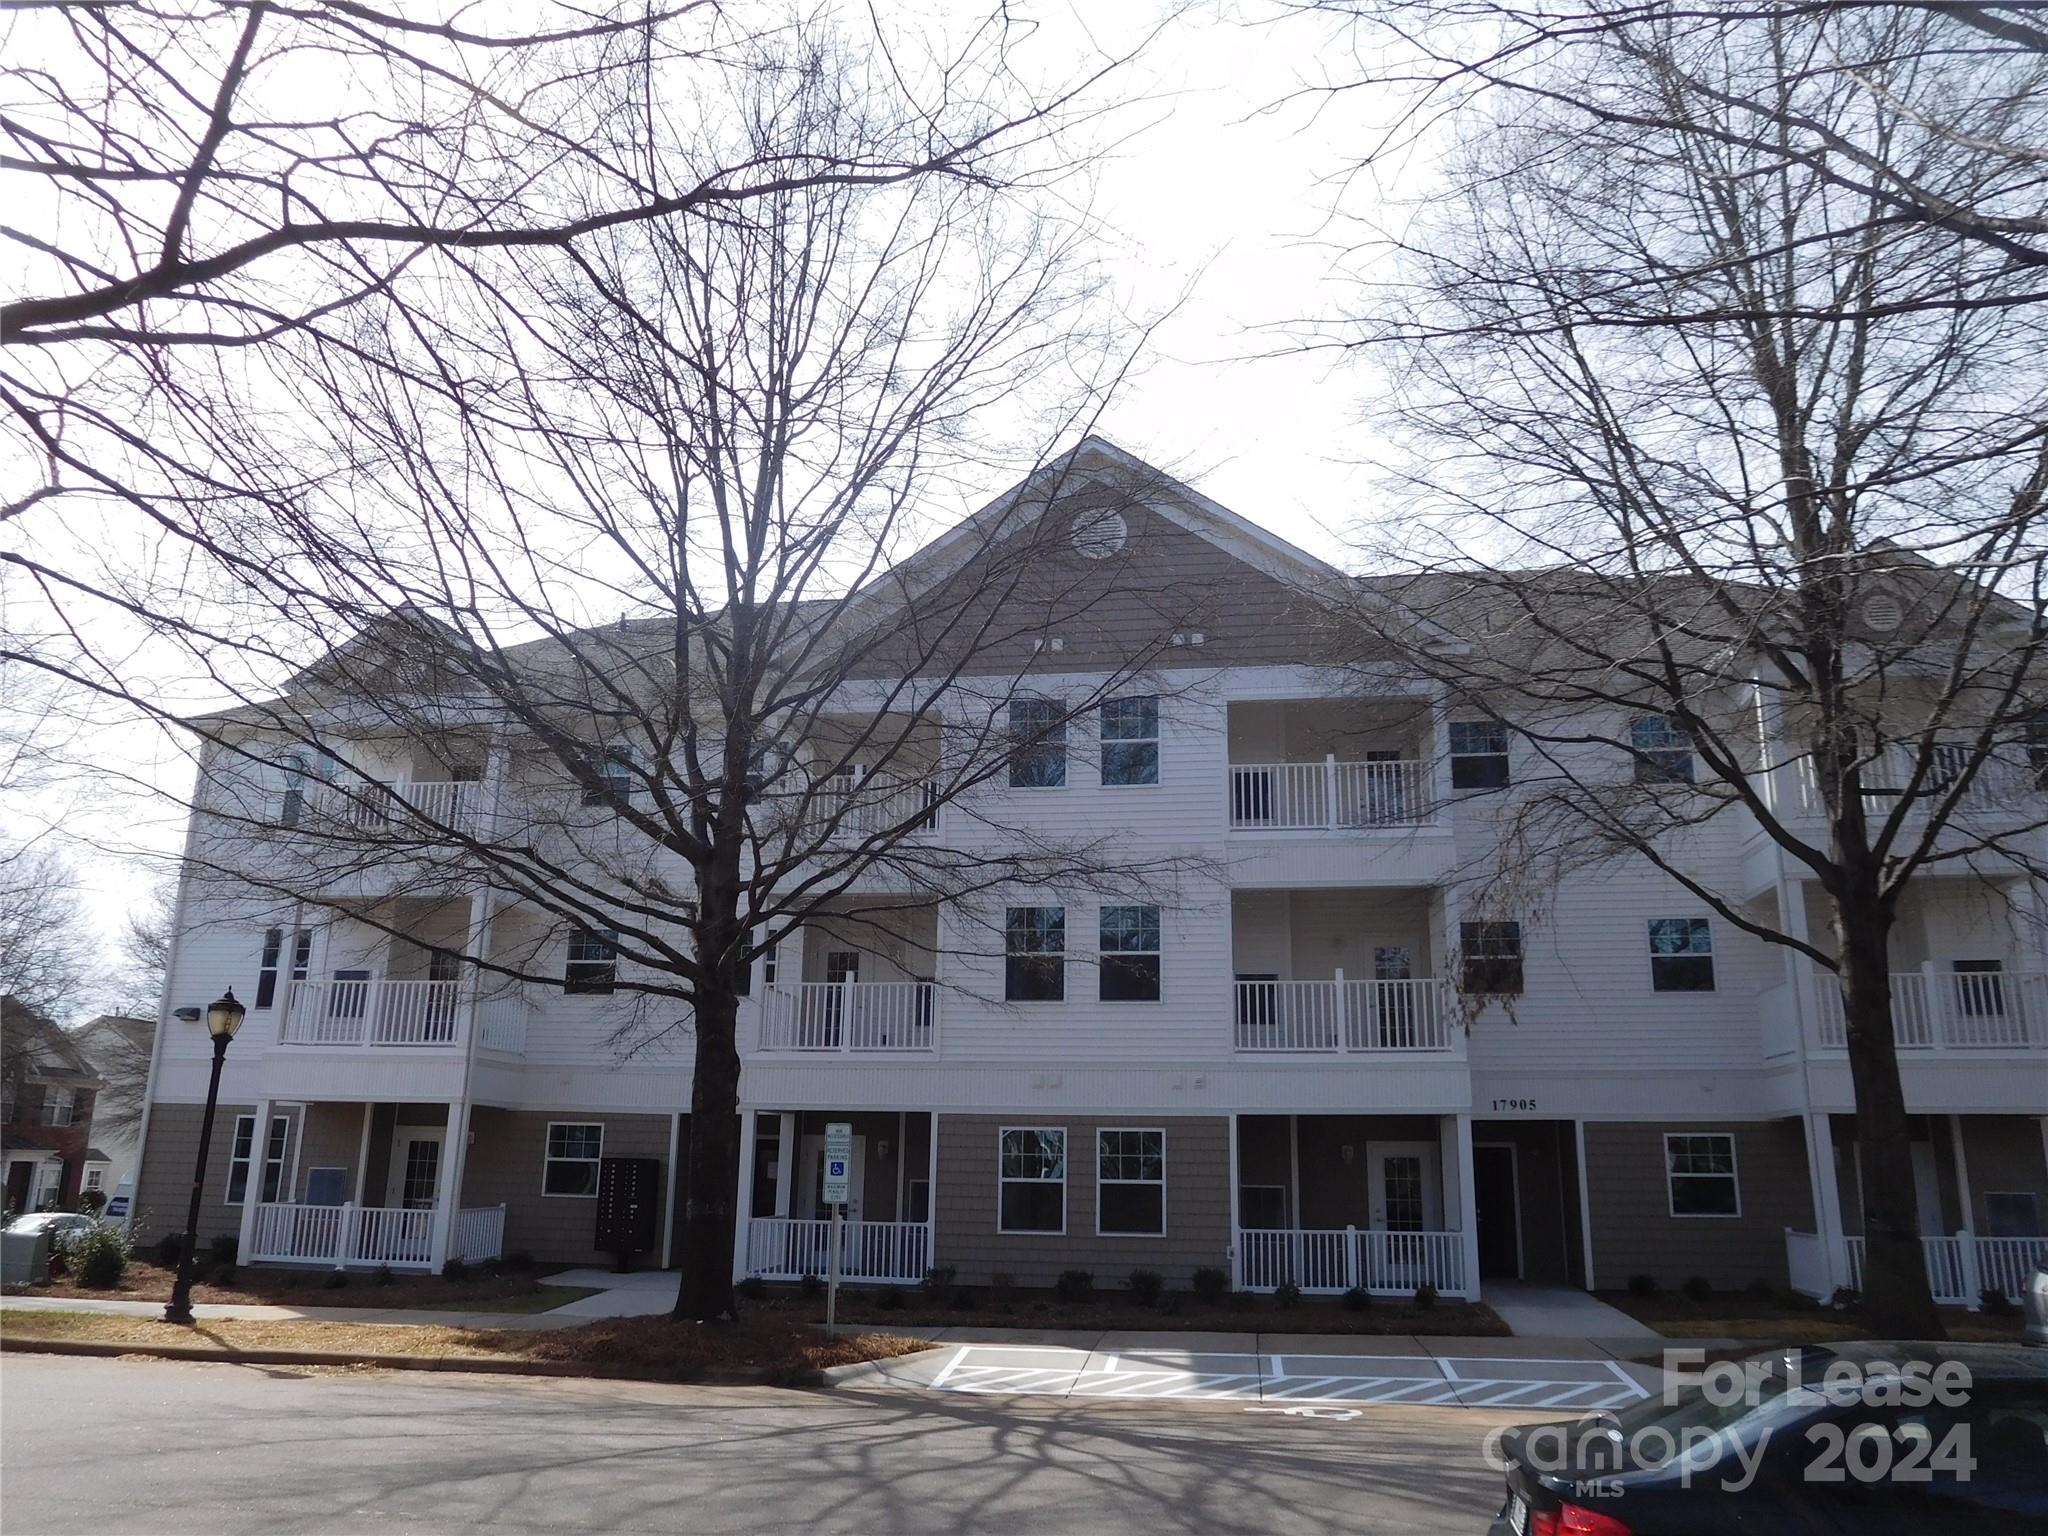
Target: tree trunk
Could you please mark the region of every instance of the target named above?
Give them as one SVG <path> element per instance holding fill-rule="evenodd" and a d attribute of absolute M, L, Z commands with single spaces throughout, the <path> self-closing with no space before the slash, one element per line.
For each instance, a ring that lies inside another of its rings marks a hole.
<path fill-rule="evenodd" d="M 1895 1046 L 1888 952 L 1890 918 L 1880 902 L 1837 901 L 1836 914 L 1848 1056 L 1854 1086 L 1864 1238 L 1862 1305 L 1864 1319 L 1875 1337 L 1901 1340 L 1940 1339 L 1946 1337 L 1932 1298 L 1921 1243 L 1907 1118 Z"/>
<path fill-rule="evenodd" d="M 740 1065 L 736 1045 L 737 997 L 724 985 L 700 987 L 695 1020 L 695 1063 L 691 1103 L 688 1195 L 684 1225 L 682 1275 L 675 1317 L 704 1322 L 733 1313 L 733 1272 L 739 1150 L 738 1100 Z"/>

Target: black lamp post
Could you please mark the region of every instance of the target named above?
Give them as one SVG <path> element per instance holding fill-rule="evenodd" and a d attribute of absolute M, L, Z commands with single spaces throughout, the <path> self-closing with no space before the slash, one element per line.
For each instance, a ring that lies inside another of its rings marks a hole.
<path fill-rule="evenodd" d="M 166 1322 L 189 1325 L 195 1322 L 190 1300 L 197 1227 L 221 1075 L 227 1047 L 241 1025 L 247 1011 L 229 989 L 207 1009 L 206 1024 L 213 1043 L 213 1059 L 184 1236 L 175 1284 L 164 1314 Z M 258 1126 L 256 1135 L 261 1139 L 266 1129 Z"/>

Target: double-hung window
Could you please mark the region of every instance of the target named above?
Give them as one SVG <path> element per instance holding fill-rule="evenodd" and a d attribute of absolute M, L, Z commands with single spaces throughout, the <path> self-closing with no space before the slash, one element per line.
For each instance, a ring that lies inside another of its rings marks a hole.
<path fill-rule="evenodd" d="M 2025 723 L 2024 736 L 2028 764 L 2034 789 L 2038 791 L 2048 791 L 2048 711 L 2032 714 Z"/>
<path fill-rule="evenodd" d="M 1163 1236 L 1165 1229 L 1164 1180 L 1164 1131 L 1157 1129 L 1103 1128 L 1098 1133 L 1097 1235 Z"/>
<path fill-rule="evenodd" d="M 1695 778 L 1693 740 L 1685 729 L 1666 715 L 1639 716 L 1630 725 L 1630 744 L 1634 753 L 1634 778 L 1637 783 L 1693 783 Z"/>
<path fill-rule="evenodd" d="M 1063 906 L 1011 907 L 1006 912 L 1005 1000 L 1009 1001 L 1063 1001 L 1065 994 L 1065 915 Z"/>
<path fill-rule="evenodd" d="M 577 928 L 570 934 L 563 984 L 563 992 L 573 994 L 609 995 L 615 990 L 617 970 L 617 930 Z"/>
<path fill-rule="evenodd" d="M 1451 721 L 1448 726 L 1451 787 L 1455 790 L 1481 790 L 1507 787 L 1511 783 L 1507 726 L 1499 721 Z"/>
<path fill-rule="evenodd" d="M 1653 990 L 1660 992 L 1697 992 L 1714 990 L 1715 984 L 1711 926 L 1707 918 L 1666 918 L 1649 920 L 1648 927 Z"/>
<path fill-rule="evenodd" d="M 254 1115 L 237 1116 L 231 1146 L 225 1204 L 240 1205 L 246 1198 L 254 1150 L 256 1120 Z M 264 1153 L 260 1200 L 266 1204 L 281 1199 L 290 1125 L 288 1117 L 273 1116 Z"/>
<path fill-rule="evenodd" d="M 1004 1127 L 999 1134 L 999 1232 L 1063 1234 L 1065 1228 L 1066 1134 L 1064 1127 Z"/>
<path fill-rule="evenodd" d="M 1158 1001 L 1161 994 L 1160 939 L 1160 909 L 1156 906 L 1118 906 L 1101 908 L 1099 923 L 1099 1001 Z"/>
<path fill-rule="evenodd" d="M 593 780 L 584 783 L 580 802 L 586 807 L 618 805 L 630 800 L 634 791 L 633 759 L 629 749 L 617 748 L 603 751 L 592 760 Z"/>
<path fill-rule="evenodd" d="M 542 1194 L 548 1196 L 591 1198 L 597 1195 L 604 1128 L 601 1123 L 578 1123 L 550 1122 L 547 1131 Z"/>
<path fill-rule="evenodd" d="M 1460 923 L 1460 942 L 1462 966 L 1461 990 L 1468 994 L 1517 995 L 1525 989 L 1521 925 L 1514 921 L 1479 921 Z"/>
<path fill-rule="evenodd" d="M 1733 1135 L 1721 1133 L 1667 1134 L 1664 1139 L 1670 1214 L 1676 1217 L 1732 1217 L 1741 1214 Z"/>
<path fill-rule="evenodd" d="M 1107 786 L 1156 785 L 1159 781 L 1159 723 L 1158 700 L 1152 696 L 1108 700 L 1100 708 L 1101 758 L 1101 783 Z"/>
<path fill-rule="evenodd" d="M 45 1125 L 56 1127 L 68 1127 L 74 1123 L 76 1116 L 77 1095 L 75 1089 L 69 1086 L 51 1085 L 45 1088 L 42 1109 L 42 1120 Z"/>
<path fill-rule="evenodd" d="M 1058 699 L 1019 698 L 1007 705 L 1010 746 L 1009 783 L 1014 788 L 1064 787 L 1067 781 L 1067 759 L 1065 707 Z"/>
<path fill-rule="evenodd" d="M 252 1007 L 258 1010 L 270 1009 L 275 1001 L 285 938 L 285 930 L 272 928 L 265 931 L 259 963 L 259 972 Z M 310 930 L 301 929 L 292 932 L 289 978 L 295 982 L 308 979 L 312 935 Z"/>

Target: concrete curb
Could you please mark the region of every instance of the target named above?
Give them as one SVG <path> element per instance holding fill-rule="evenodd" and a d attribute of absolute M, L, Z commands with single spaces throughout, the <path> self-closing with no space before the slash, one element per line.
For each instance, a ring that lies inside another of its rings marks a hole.
<path fill-rule="evenodd" d="M 893 1377 L 907 1362 L 915 1361 L 945 1347 L 943 1343 L 933 1342 L 928 1348 L 907 1354 L 825 1368 L 821 1372 L 823 1386 L 834 1388 L 855 1384 L 869 1379 Z"/>

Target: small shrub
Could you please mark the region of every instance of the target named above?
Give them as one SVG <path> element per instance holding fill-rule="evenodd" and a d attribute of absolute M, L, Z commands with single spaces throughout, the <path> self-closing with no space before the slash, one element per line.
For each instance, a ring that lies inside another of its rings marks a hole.
<path fill-rule="evenodd" d="M 516 1250 L 503 1256 L 501 1263 L 507 1271 L 518 1273 L 528 1272 L 535 1268 L 536 1262 L 531 1252 L 526 1250 Z"/>
<path fill-rule="evenodd" d="M 1745 1287 L 1743 1293 L 1747 1300 L 1760 1303 L 1771 1301 L 1775 1295 L 1775 1287 L 1769 1279 L 1760 1276 L 1752 1279 Z"/>
<path fill-rule="evenodd" d="M 1714 1294 L 1712 1285 L 1704 1276 L 1692 1275 L 1685 1280 L 1681 1288 L 1683 1293 L 1688 1300 L 1698 1304 L 1707 1302 Z"/>
<path fill-rule="evenodd" d="M 994 1300 L 1003 1305 L 1015 1301 L 1016 1285 L 1014 1277 L 1010 1272 L 995 1272 L 991 1278 L 991 1293 Z"/>
<path fill-rule="evenodd" d="M 934 1296 L 942 1296 L 951 1291 L 955 1284 L 958 1272 L 956 1266 L 944 1265 L 932 1267 L 927 1271 L 923 1281 L 923 1287 Z"/>
<path fill-rule="evenodd" d="M 879 1304 L 883 1311 L 899 1311 L 905 1309 L 906 1301 L 903 1291 L 900 1287 L 892 1286 L 880 1289 Z"/>
<path fill-rule="evenodd" d="M 212 1261 L 217 1265 L 233 1267 L 239 1261 L 239 1235 L 234 1233 L 217 1233 L 209 1241 L 208 1246 Z"/>
<path fill-rule="evenodd" d="M 824 1294 L 826 1288 L 824 1280 L 816 1274 L 806 1273 L 799 1279 L 799 1292 L 804 1298 L 815 1299 Z"/>
<path fill-rule="evenodd" d="M 388 1265 L 380 1265 L 372 1272 L 371 1283 L 378 1287 L 387 1287 L 395 1284 L 395 1274 Z"/>
<path fill-rule="evenodd" d="M 1191 1286 L 1196 1298 L 1205 1305 L 1212 1306 L 1219 1305 L 1230 1290 L 1230 1276 L 1224 1269 L 1216 1267 L 1204 1267 L 1194 1270 L 1191 1279 Z"/>
<path fill-rule="evenodd" d="M 223 1288 L 232 1287 L 236 1282 L 236 1267 L 232 1265 L 213 1265 L 207 1267 L 203 1276 L 197 1277 L 207 1284 Z"/>
<path fill-rule="evenodd" d="M 81 1285 L 94 1289 L 115 1289 L 125 1276 L 129 1255 L 128 1245 L 123 1235 L 113 1227 L 97 1226 L 76 1235 L 68 1245 L 66 1255 L 71 1271 Z"/>
<path fill-rule="evenodd" d="M 350 1284 L 350 1278 L 346 1270 L 335 1270 L 328 1273 L 322 1281 L 322 1288 L 329 1290 L 340 1290 L 347 1289 Z"/>
<path fill-rule="evenodd" d="M 1362 1312 L 1370 1309 L 1372 1302 L 1371 1294 L 1365 1288 L 1354 1286 L 1343 1293 L 1342 1304 L 1345 1310 L 1353 1312 Z"/>
<path fill-rule="evenodd" d="M 1164 1291 L 1164 1278 L 1159 1272 L 1144 1268 L 1133 1269 L 1127 1279 L 1126 1285 L 1135 1303 L 1142 1307 L 1151 1308 L 1157 1305 Z"/>
<path fill-rule="evenodd" d="M 1426 1312 L 1436 1309 L 1439 1297 L 1438 1289 L 1431 1284 L 1425 1283 L 1417 1287 L 1414 1297 L 1414 1306 L 1416 1310 Z"/>
<path fill-rule="evenodd" d="M 1653 1297 L 1658 1293 L 1659 1287 L 1656 1278 L 1649 1274 L 1640 1273 L 1629 1276 L 1626 1284 L 1628 1295 L 1641 1299 Z"/>
<path fill-rule="evenodd" d="M 161 1237 L 155 1246 L 155 1260 L 160 1267 L 167 1269 L 176 1269 L 180 1262 L 184 1247 L 182 1234 L 173 1233 Z"/>
<path fill-rule="evenodd" d="M 959 1287 L 954 1289 L 949 1300 L 949 1305 L 953 1310 L 960 1311 L 972 1310 L 974 1303 L 974 1296 L 968 1288 Z"/>
<path fill-rule="evenodd" d="M 2017 1315 L 2019 1309 L 2005 1294 L 2001 1289 L 1994 1287 L 1984 1287 L 1979 1296 L 1980 1311 L 1985 1317 L 2006 1318 Z"/>
<path fill-rule="evenodd" d="M 452 1283 L 460 1283 L 472 1278 L 472 1270 L 470 1264 L 459 1258 L 449 1258 L 444 1263 L 441 1273 L 444 1279 Z"/>
<path fill-rule="evenodd" d="M 1087 1303 L 1093 1299 L 1094 1279 L 1092 1272 L 1078 1269 L 1070 1269 L 1061 1272 L 1054 1286 L 1055 1298 L 1061 1302 L 1069 1304 Z"/>
<path fill-rule="evenodd" d="M 1830 1308 L 1837 1311 L 1855 1311 L 1861 1308 L 1861 1295 L 1859 1290 L 1846 1286 L 1838 1286 L 1827 1302 Z"/>
<path fill-rule="evenodd" d="M 103 1190 L 89 1189 L 81 1191 L 78 1200 L 78 1208 L 83 1213 L 98 1216 L 104 1211 L 108 1198 Z"/>
<path fill-rule="evenodd" d="M 1233 1312 L 1246 1313 L 1252 1311 L 1256 1304 L 1256 1299 L 1250 1292 L 1232 1291 L 1227 1293 L 1226 1306 Z"/>
<path fill-rule="evenodd" d="M 1300 1305 L 1302 1298 L 1300 1288 L 1292 1282 L 1284 1282 L 1273 1291 L 1274 1305 L 1283 1310 L 1293 1310 Z"/>
<path fill-rule="evenodd" d="M 751 1301 L 761 1301 L 767 1294 L 767 1286 L 760 1276 L 747 1276 L 736 1284 L 735 1289 L 740 1296 Z"/>
<path fill-rule="evenodd" d="M 307 1277 L 297 1270 L 285 1270 L 276 1274 L 271 1282 L 275 1289 L 286 1291 L 293 1291 L 303 1288 Z"/>
<path fill-rule="evenodd" d="M 1185 1315 L 1187 1298 L 1180 1292 L 1167 1292 L 1162 1297 L 1158 1309 L 1164 1316 L 1177 1317 Z"/>
<path fill-rule="evenodd" d="M 1786 1311 L 1797 1312 L 1812 1312 L 1820 1309 L 1822 1303 L 1804 1293 L 1789 1288 L 1776 1294 L 1777 1305 Z"/>

